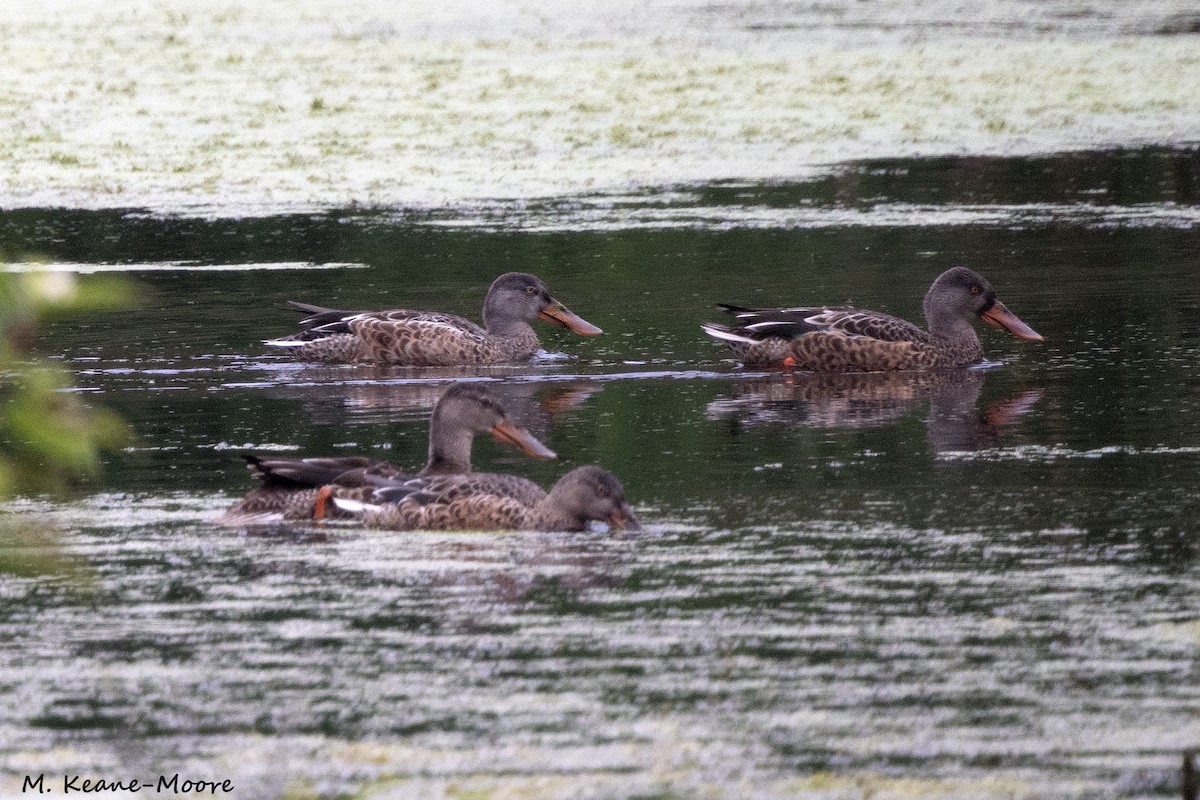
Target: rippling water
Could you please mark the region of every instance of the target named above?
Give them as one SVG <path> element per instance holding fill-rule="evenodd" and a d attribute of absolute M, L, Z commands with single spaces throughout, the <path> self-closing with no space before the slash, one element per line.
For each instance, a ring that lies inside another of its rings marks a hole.
<path fill-rule="evenodd" d="M 952 159 L 848 165 L 838 176 L 809 184 L 694 187 L 661 195 L 456 212 L 347 212 L 244 220 L 178 219 L 118 212 L 12 211 L 0 214 L 0 252 L 82 270 L 121 269 L 143 288 L 138 309 L 47 326 L 38 346 L 73 370 L 79 390 L 126 416 L 140 435 L 133 448 L 110 458 L 103 483 L 69 504 L 26 498 L 15 507 L 54 522 L 90 573 L 81 586 L 50 579 L 0 578 L 0 790 L 16 794 L 26 773 L 233 778 L 240 796 L 820 797 L 1178 797 L 1179 750 L 1200 743 L 1200 494 L 1200 290 L 1195 223 L 1200 166 L 1196 152 L 1147 150 L 1025 159 Z M 487 380 L 561 458 L 538 464 L 479 441 L 477 467 L 523 473 L 546 485 L 575 464 L 597 462 L 620 474 L 647 530 L 635 535 L 364 533 L 335 525 L 238 532 L 213 522 L 251 483 L 236 455 L 245 447 L 313 454 L 365 451 L 413 466 L 424 461 L 427 411 L 451 379 Z M 954 376 L 788 376 L 742 370 L 698 329 L 717 303 L 853 302 L 915 319 L 931 278 L 959 262 L 988 275 L 1007 304 L 1047 338 L 1035 346 L 983 330 L 989 364 Z M 568 306 L 607 331 L 593 341 L 543 328 L 546 357 L 528 365 L 462 372 L 313 367 L 289 363 L 258 343 L 295 325 L 287 298 L 348 307 L 433 307 L 475 316 L 490 279 L 510 268 L 537 272 Z"/>

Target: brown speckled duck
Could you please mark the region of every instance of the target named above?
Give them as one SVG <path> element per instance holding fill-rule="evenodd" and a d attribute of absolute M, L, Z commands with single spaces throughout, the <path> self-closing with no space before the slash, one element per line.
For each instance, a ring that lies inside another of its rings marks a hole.
<path fill-rule="evenodd" d="M 499 276 L 490 287 L 483 306 L 484 328 L 462 317 L 441 313 L 401 309 L 375 312 L 346 312 L 295 302 L 291 305 L 312 314 L 301 322 L 302 332 L 265 342 L 269 346 L 288 348 L 298 360 L 323 363 L 356 363 L 423 367 L 492 364 L 525 360 L 535 354 L 540 342 L 530 323 L 538 318 L 581 335 L 600 335 L 602 330 L 573 313 L 552 297 L 544 283 L 531 274 L 513 272 Z"/>
<path fill-rule="evenodd" d="M 534 458 L 554 458 L 555 454 L 526 430 L 511 421 L 503 405 L 482 386 L 461 382 L 448 389 L 436 404 L 431 417 L 427 464 L 415 474 L 385 462 L 359 456 L 319 458 L 294 458 L 245 455 L 248 469 L 261 484 L 225 514 L 221 521 L 231 524 L 289 519 L 323 518 L 325 509 L 323 497 L 330 495 L 365 496 L 378 487 L 418 476 L 456 475 L 471 472 L 471 451 L 474 435 L 489 432 L 497 440 L 518 448 Z M 321 487 L 329 487 L 322 495 Z"/>
<path fill-rule="evenodd" d="M 831 372 L 859 372 L 938 369 L 962 367 L 981 362 L 984 352 L 972 324 L 976 317 L 1021 339 L 1039 341 L 1044 339 L 1000 302 L 990 284 L 975 271 L 956 266 L 937 277 L 922 303 L 929 330 L 923 330 L 907 321 L 884 313 L 849 307 L 807 307 L 772 309 L 753 309 L 727 305 L 718 306 L 737 318 L 731 325 L 707 323 L 702 326 L 707 334 L 727 342 L 738 357 L 749 367 L 793 367 L 797 369 Z"/>
<path fill-rule="evenodd" d="M 617 529 L 638 529 L 639 523 L 626 501 L 621 483 L 613 474 L 599 467 L 590 465 L 577 468 L 568 473 L 547 493 L 531 482 L 516 476 L 484 473 L 416 479 L 401 485 L 376 491 L 369 503 L 342 498 L 333 500 L 338 506 L 359 516 L 366 526 L 398 530 L 511 530 L 582 531 L 591 520 L 603 521 Z"/>

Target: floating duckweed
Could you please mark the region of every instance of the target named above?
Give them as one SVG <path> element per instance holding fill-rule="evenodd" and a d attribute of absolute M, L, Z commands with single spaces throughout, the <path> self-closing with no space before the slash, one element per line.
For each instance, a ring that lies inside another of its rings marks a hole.
<path fill-rule="evenodd" d="M 10 121 L 0 195 L 23 203 L 84 206 L 223 207 L 328 207 L 363 201 L 373 174 L 401 172 L 425 176 L 372 197 L 387 205 L 482 201 L 490 197 L 545 197 L 595 187 L 612 189 L 726 179 L 789 179 L 849 159 L 950 153 L 1011 154 L 1181 140 L 1200 127 L 1200 46 L 1192 36 L 1117 35 L 1162 27 L 1148 18 L 1175 7 L 1161 2 L 1093 19 L 1039 12 L 1034 23 L 1026 6 L 1003 1 L 978 19 L 950 9 L 951 20 L 912 37 L 913 20 L 930 9 L 886 0 L 865 20 L 859 8 L 717 6 L 701 14 L 690 4 L 621 4 L 601 18 L 579 14 L 572 3 L 528 9 L 515 0 L 484 16 L 438 3 L 399 6 L 379 0 L 351 0 L 335 9 L 318 0 L 229 8 L 202 6 L 184 15 L 162 5 L 132 13 L 122 1 L 99 8 L 84 0 L 62 0 L 63 13 L 39 14 L 17 3 L 0 7 L 0 48 L 5 54 L 7 86 L 0 94 L 0 116 Z M 87 168 L 116 171 L 127 196 L 91 196 Z M 211 159 L 217 179 L 200 186 L 175 166 Z M 1083 24 L 1108 25 L 1103 34 L 1072 38 L 1045 34 Z M 129 152 L 96 129 L 114 129 L 139 155 L 138 172 L 123 167 Z M 352 147 L 321 141 L 333 114 Z M 414 174 L 407 158 L 425 152 L 438 162 Z M 31 113 L 30 98 L 54 98 L 54 113 Z M 296 152 L 324 160 L 320 170 L 286 171 L 308 165 Z M 46 141 L 78 161 L 47 158 Z M 247 129 L 268 145 L 240 142 Z M 246 159 L 265 149 L 271 158 Z M 970 41 L 953 33 L 970 28 Z"/>

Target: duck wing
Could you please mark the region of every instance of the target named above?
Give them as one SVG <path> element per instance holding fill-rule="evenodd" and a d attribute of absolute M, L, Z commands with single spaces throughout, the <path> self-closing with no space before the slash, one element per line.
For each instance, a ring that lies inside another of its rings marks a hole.
<path fill-rule="evenodd" d="M 341 509 L 359 514 L 362 521 L 368 527 L 402 530 L 513 530 L 527 527 L 531 512 L 529 508 L 512 498 L 491 494 L 471 494 L 440 502 L 422 502 L 423 496 L 418 492 L 400 501 L 376 505 L 359 504 L 338 499 L 334 500 Z"/>
<path fill-rule="evenodd" d="M 309 315 L 300 321 L 301 332 L 271 340 L 268 342 L 290 343 L 314 341 L 329 337 L 330 333 L 327 327 L 335 328 L 349 319 L 372 312 L 339 310 L 297 301 L 287 301 L 288 305 Z"/>
<path fill-rule="evenodd" d="M 398 331 L 414 327 L 433 327 L 450 330 L 473 336 L 487 336 L 481 327 L 467 319 L 454 315 L 437 312 L 397 309 L 378 311 L 345 311 L 292 301 L 288 301 L 291 306 L 310 314 L 300 321 L 302 331 L 280 340 L 313 341 L 339 334 L 355 333 L 359 330 L 391 330 Z"/>
<path fill-rule="evenodd" d="M 384 311 L 361 313 L 345 318 L 340 322 L 345 328 L 324 326 L 334 332 L 353 332 L 361 335 L 360 331 L 372 330 L 377 331 L 390 331 L 397 334 L 407 331 L 424 331 L 430 334 L 438 332 L 442 335 L 453 335 L 484 339 L 487 335 L 483 328 L 470 320 L 454 315 L 437 312 L 397 309 Z"/>
<path fill-rule="evenodd" d="M 403 501 L 423 505 L 447 504 L 468 498 L 485 496 L 503 498 L 530 508 L 546 496 L 546 492 L 532 481 L 513 475 L 490 473 L 472 473 L 464 475 L 450 475 L 426 477 L 405 482 L 401 490 L 390 486 L 375 492 L 376 499 L 393 499 L 398 495 Z"/>
<path fill-rule="evenodd" d="M 299 348 L 320 343 L 356 342 L 357 355 L 347 360 L 362 360 L 382 364 L 418 366 L 440 366 L 489 361 L 496 347 L 483 328 L 467 319 L 450 314 L 402 309 L 368 312 L 345 312 L 306 304 L 292 303 L 298 308 L 312 313 L 301 321 L 302 331 L 264 342 L 271 347 Z M 347 359 L 339 357 L 331 360 L 338 361 Z"/>
<path fill-rule="evenodd" d="M 485 530 L 520 529 L 528 526 L 533 506 L 547 495 L 542 489 L 528 480 L 510 475 L 482 473 L 465 475 L 426 477 L 394 482 L 373 491 L 367 503 L 335 497 L 337 507 L 359 516 L 366 526 L 403 530 Z"/>
<path fill-rule="evenodd" d="M 302 330 L 280 340 L 313 341 L 333 335 L 355 332 L 355 328 L 367 325 L 379 325 L 403 327 L 413 325 L 434 325 L 447 327 L 474 335 L 486 335 L 480 326 L 462 317 L 438 312 L 397 309 L 378 311 L 346 311 L 295 301 L 287 301 L 291 307 L 309 314 L 299 322 Z"/>
<path fill-rule="evenodd" d="M 928 342 L 930 337 L 928 333 L 910 322 L 884 313 L 852 307 L 801 307 L 770 309 L 756 309 L 722 304 L 718 307 L 735 317 L 737 322 L 728 326 L 715 326 L 727 332 L 739 335 L 742 340 L 759 341 L 769 338 L 794 339 L 809 333 L 838 333 L 853 337 L 862 337 L 889 342 Z"/>
<path fill-rule="evenodd" d="M 418 366 L 454 365 L 494 360 L 489 357 L 495 347 L 484 328 L 464 318 L 444 313 L 392 310 L 359 315 L 345 321 L 345 327 L 361 341 L 377 362 Z"/>
<path fill-rule="evenodd" d="M 390 463 L 359 456 L 310 458 L 291 458 L 265 457 L 252 454 L 243 455 L 252 476 L 263 484 L 263 488 L 288 490 L 316 488 L 327 485 L 352 486 L 373 486 L 402 477 L 405 473 Z"/>

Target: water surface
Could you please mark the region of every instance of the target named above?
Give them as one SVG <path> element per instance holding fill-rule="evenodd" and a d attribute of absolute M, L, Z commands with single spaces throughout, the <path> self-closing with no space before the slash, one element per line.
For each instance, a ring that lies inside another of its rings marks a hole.
<path fill-rule="evenodd" d="M 94 575 L 89 589 L 50 579 L 1 579 L 0 788 L 14 793 L 28 771 L 232 777 L 245 797 L 300 796 L 697 796 L 1177 797 L 1178 750 L 1200 741 L 1200 546 L 1195 527 L 1200 451 L 1200 289 L 1195 228 L 1200 159 L 1194 150 L 1137 150 L 1030 158 L 863 162 L 815 183 L 693 186 L 666 196 L 517 205 L 491 213 L 346 211 L 253 219 L 181 219 L 137 212 L 9 211 L 0 216 L 0 250 L 16 260 L 125 271 L 143 290 L 139 308 L 47 325 L 38 348 L 73 371 L 79 390 L 126 416 L 140 436 L 130 451 L 109 457 L 103 482 L 66 505 L 30 497 L 16 506 L 54 521 Z M 428 408 L 458 372 L 298 366 L 259 344 L 295 325 L 288 298 L 344 307 L 432 307 L 474 316 L 494 275 L 513 268 L 538 273 L 563 302 L 607 332 L 593 340 L 542 327 L 545 359 L 464 374 L 492 385 L 561 458 L 536 464 L 484 440 L 475 449 L 478 468 L 517 471 L 547 485 L 572 466 L 598 462 L 620 475 L 647 529 L 638 535 L 364 533 L 328 525 L 239 532 L 213 522 L 251 484 L 236 455 L 243 447 L 315 454 L 361 451 L 415 466 L 424 460 Z M 830 378 L 745 371 L 698 329 L 719 301 L 758 305 L 848 301 L 915 319 L 931 278 L 955 263 L 977 268 L 1047 343 L 1035 346 L 983 329 L 989 366 L 951 376 Z"/>

